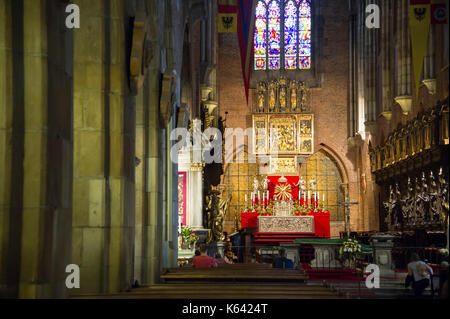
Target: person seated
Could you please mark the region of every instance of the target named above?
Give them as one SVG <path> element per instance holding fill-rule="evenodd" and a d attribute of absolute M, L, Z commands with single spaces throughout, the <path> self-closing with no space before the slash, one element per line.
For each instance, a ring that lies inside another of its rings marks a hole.
<path fill-rule="evenodd" d="M 206 246 L 201 244 L 200 249 L 200 256 L 195 256 L 193 262 L 193 267 L 196 268 L 208 268 L 217 267 L 217 264 L 215 260 L 211 257 L 206 254 Z"/>
<path fill-rule="evenodd" d="M 232 263 L 225 259 L 224 259 L 218 251 L 215 255 L 215 261 L 218 265 L 221 264 L 230 264 Z"/>
<path fill-rule="evenodd" d="M 286 256 L 286 250 L 282 249 L 280 252 L 280 256 L 276 258 L 273 262 L 272 266 L 273 268 L 292 269 L 294 268 L 294 264 L 292 260 L 288 259 Z"/>

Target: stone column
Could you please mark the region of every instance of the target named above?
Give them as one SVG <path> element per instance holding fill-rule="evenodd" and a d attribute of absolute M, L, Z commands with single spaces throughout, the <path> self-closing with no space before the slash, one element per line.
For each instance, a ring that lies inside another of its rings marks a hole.
<path fill-rule="evenodd" d="M 392 71 L 391 62 L 391 43 L 392 31 L 393 19 L 392 14 L 383 14 L 382 29 L 381 28 L 382 36 L 381 52 L 382 60 L 382 111 L 381 115 L 385 117 L 390 122 L 392 115 L 392 100 L 393 98 L 391 90 L 391 75 Z M 391 1 L 383 1 L 382 6 L 382 12 L 392 12 L 393 6 Z"/>
<path fill-rule="evenodd" d="M 434 31 L 435 27 L 434 25 L 430 25 L 428 44 L 427 55 L 424 59 L 423 78 L 422 82 L 427 88 L 430 94 L 436 94 L 436 86 L 435 63 L 434 39 Z"/>
<path fill-rule="evenodd" d="M 44 248 L 43 241 L 44 235 L 40 226 L 44 224 L 45 216 L 45 209 L 47 166 L 46 160 L 47 154 L 47 66 L 47 40 L 45 14 L 45 1 L 23 1 L 23 42 L 24 90 L 23 94 L 24 104 L 24 139 L 23 180 L 23 208 L 22 215 L 23 219 L 22 228 L 21 264 L 19 298 L 35 298 L 39 296 L 39 286 L 44 278 L 40 278 L 39 267 Z"/>
<path fill-rule="evenodd" d="M 412 102 L 411 73 L 411 48 L 409 24 L 408 0 L 400 0 L 396 2 L 398 9 L 398 24 L 396 41 L 397 41 L 397 76 L 397 83 L 395 100 L 401 107 L 405 116 L 411 112 Z"/>
<path fill-rule="evenodd" d="M 380 276 L 390 276 L 394 275 L 394 267 L 392 259 L 392 250 L 394 245 L 393 241 L 395 237 L 391 235 L 383 234 L 372 235 L 371 239 L 372 246 L 374 253 L 374 262 L 379 266 L 380 270 Z"/>
<path fill-rule="evenodd" d="M 20 32 L 24 21 L 21 16 L 19 1 L 0 1 L 0 140 L 0 277 L 0 295 L 9 298 L 18 298 L 18 284 L 20 273 L 20 247 L 21 243 L 22 201 L 23 188 L 22 184 L 23 168 L 22 164 L 23 154 L 23 120 L 19 119 L 23 116 L 24 109 L 23 102 L 23 32 Z"/>

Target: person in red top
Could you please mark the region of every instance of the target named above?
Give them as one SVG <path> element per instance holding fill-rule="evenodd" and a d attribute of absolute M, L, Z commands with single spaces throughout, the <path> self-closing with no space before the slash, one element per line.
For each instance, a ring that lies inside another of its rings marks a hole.
<path fill-rule="evenodd" d="M 211 257 L 206 255 L 206 247 L 203 245 L 201 245 L 200 248 L 201 255 L 199 256 L 195 256 L 193 260 L 193 267 L 196 268 L 208 268 L 217 267 L 217 264 L 214 258 Z"/>

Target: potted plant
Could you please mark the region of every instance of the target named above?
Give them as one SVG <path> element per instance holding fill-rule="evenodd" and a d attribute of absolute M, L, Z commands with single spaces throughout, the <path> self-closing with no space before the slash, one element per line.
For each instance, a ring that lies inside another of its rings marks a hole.
<path fill-rule="evenodd" d="M 193 247 L 195 247 L 195 243 L 197 242 L 199 238 L 191 228 L 184 226 L 181 229 L 182 242 L 181 247 L 182 245 L 182 249 L 190 249 Z"/>

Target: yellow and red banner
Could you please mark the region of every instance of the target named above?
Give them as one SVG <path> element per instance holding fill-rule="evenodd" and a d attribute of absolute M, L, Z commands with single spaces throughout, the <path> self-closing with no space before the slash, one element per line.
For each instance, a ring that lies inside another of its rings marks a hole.
<path fill-rule="evenodd" d="M 410 31 L 411 35 L 412 57 L 416 94 L 418 93 L 423 66 L 424 58 L 427 53 L 429 31 L 431 20 L 431 0 L 410 0 L 409 11 Z"/>
<path fill-rule="evenodd" d="M 221 33 L 236 33 L 237 31 L 237 21 L 238 7 L 235 5 L 218 5 L 218 32 Z"/>

